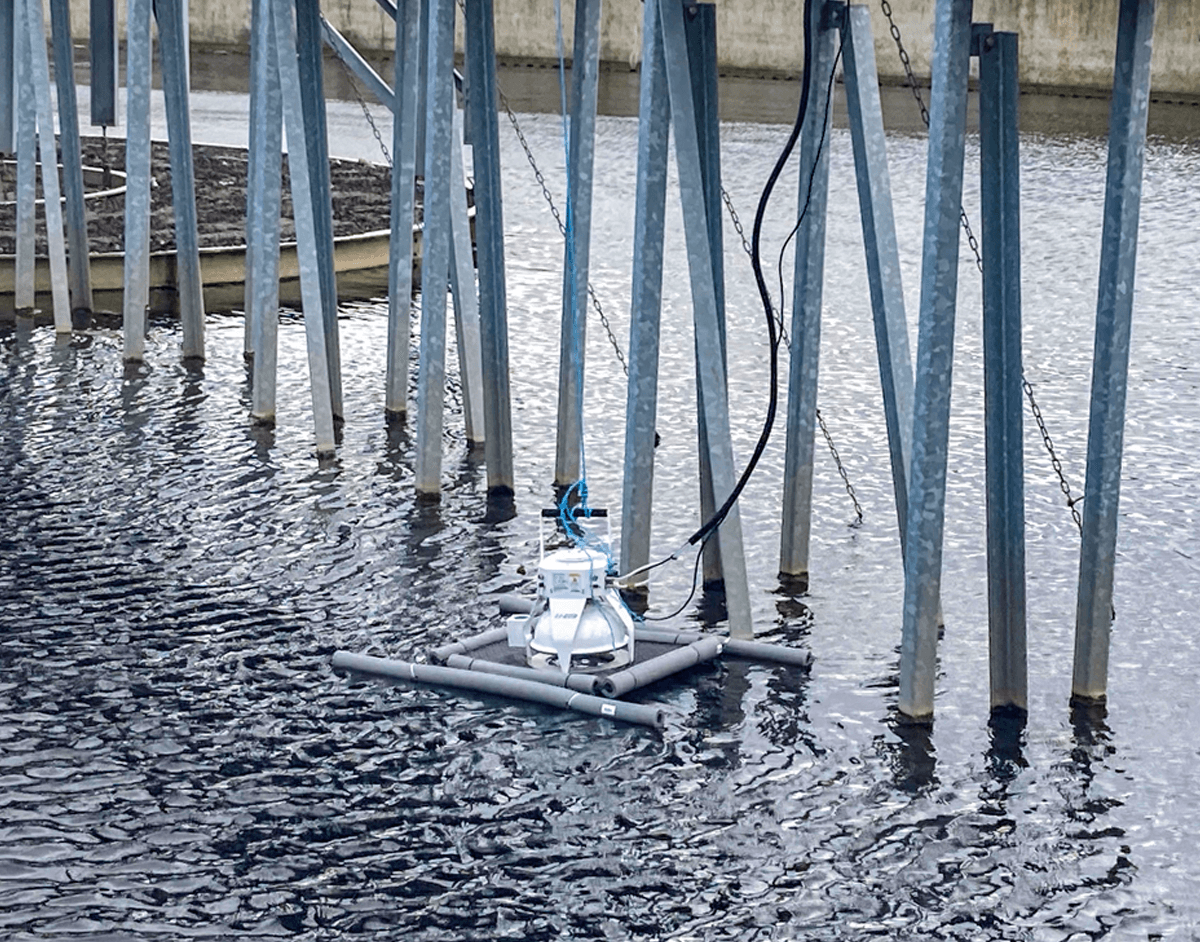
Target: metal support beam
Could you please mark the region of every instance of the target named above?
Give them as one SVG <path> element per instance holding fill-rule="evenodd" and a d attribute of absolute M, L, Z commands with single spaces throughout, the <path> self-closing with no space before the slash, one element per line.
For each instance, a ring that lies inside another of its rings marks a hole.
<path fill-rule="evenodd" d="M 373 68 L 329 21 L 321 14 L 320 21 L 323 41 L 339 58 L 362 84 L 368 93 L 391 111 L 395 113 L 395 96 L 392 90 Z"/>
<path fill-rule="evenodd" d="M 851 138 L 854 155 L 869 284 L 900 540 L 903 553 L 906 540 L 907 506 L 907 475 L 912 427 L 913 373 L 892 202 L 884 131 L 869 7 L 858 5 L 848 7 L 843 46 L 845 85 Z"/>
<path fill-rule="evenodd" d="M 269 0 L 252 0 L 250 129 L 248 162 L 247 223 L 247 243 L 245 304 L 249 343 L 247 348 L 253 358 L 251 416 L 264 424 L 274 421 L 276 409 L 277 345 L 279 314 L 279 269 L 281 228 L 283 107 L 279 60 Z"/>
<path fill-rule="evenodd" d="M 188 94 L 186 31 L 182 8 L 183 0 L 156 0 L 154 7 L 158 23 L 159 57 L 167 119 L 172 181 L 172 198 L 175 218 L 177 287 L 183 339 L 182 354 L 184 358 L 204 359 L 204 306 L 199 256 L 192 147 Z"/>
<path fill-rule="evenodd" d="M 291 0 L 270 0 L 278 62 L 289 157 L 289 175 L 294 215 L 303 312 L 305 324 L 317 454 L 332 455 L 335 451 L 334 422 L 329 379 L 329 359 L 326 352 L 326 320 L 324 316 L 314 218 L 314 197 L 311 191 L 306 142 L 306 129 L 292 4 Z"/>
<path fill-rule="evenodd" d="M 557 441 L 554 483 L 559 486 L 571 485 L 582 477 L 583 432 L 582 420 L 586 350 L 586 316 L 589 267 L 596 110 L 598 89 L 601 0 L 576 0 L 571 72 L 569 144 L 567 158 L 568 205 L 566 215 L 567 232 L 565 241 L 557 423 Z"/>
<path fill-rule="evenodd" d="M 514 486 L 503 229 L 493 8 L 492 0 L 469 0 L 466 5 L 464 26 L 467 62 L 472 92 L 469 101 L 474 157 L 476 224 L 486 436 L 485 453 L 489 496 L 496 500 L 512 497 Z"/>
<path fill-rule="evenodd" d="M 700 153 L 699 137 L 683 23 L 683 8 L 679 0 L 659 0 L 658 7 L 664 45 L 664 55 L 675 134 L 676 154 L 690 277 L 703 402 L 708 432 L 715 501 L 721 505 L 732 492 L 736 481 L 725 372 L 721 368 L 721 340 Z M 731 635 L 743 638 L 752 636 L 753 630 L 739 509 L 734 505 L 718 532 L 725 579 L 726 604 Z"/>
<path fill-rule="evenodd" d="M 466 436 L 469 447 L 481 448 L 485 440 L 481 367 L 479 306 L 475 279 L 474 258 L 463 163 L 463 114 L 454 108 L 452 151 L 449 158 L 450 175 L 450 286 L 453 294 L 457 348 Z"/>
<path fill-rule="evenodd" d="M 800 140 L 798 212 L 803 214 L 796 235 L 791 327 L 791 342 L 779 576 L 808 584 L 820 330 L 828 191 L 831 110 L 828 106 L 829 80 L 837 52 L 837 30 L 825 20 L 823 4 L 814 2 L 809 29 L 813 35 L 813 65 L 808 105 Z"/>
<path fill-rule="evenodd" d="M 417 58 L 417 67 L 419 76 L 417 114 L 423 118 L 428 108 L 426 97 L 428 69 L 428 44 L 426 40 L 429 33 L 430 0 L 422 0 L 419 11 L 420 22 L 419 31 L 422 40 L 418 43 Z M 417 126 L 416 151 L 417 166 L 423 169 L 425 161 L 425 137 L 426 129 L 424 120 L 418 120 Z"/>
<path fill-rule="evenodd" d="M 418 112 L 420 76 L 421 16 L 422 0 L 401 0 L 396 19 L 394 88 L 397 111 L 393 121 L 393 156 L 390 247 L 389 256 L 389 311 L 385 392 L 385 410 L 388 415 L 403 417 L 407 412 L 408 365 L 413 284 L 413 230 L 415 207 L 417 127 L 424 117 Z"/>
<path fill-rule="evenodd" d="M 118 59 L 117 26 L 115 0 L 90 0 L 89 21 L 90 97 L 90 123 L 95 126 L 111 127 L 117 125 Z"/>
<path fill-rule="evenodd" d="M 51 102 L 49 65 L 45 39 L 45 28 L 41 0 L 17 0 L 23 7 L 23 55 L 26 66 L 23 77 L 29 81 L 18 81 L 18 88 L 29 89 L 32 85 L 37 111 L 37 135 L 40 154 L 44 213 L 48 244 L 55 329 L 57 333 L 68 333 L 72 330 L 68 285 L 68 279 L 54 127 L 53 107 Z"/>
<path fill-rule="evenodd" d="M 991 708 L 1027 709 L 1024 471 L 1023 458 L 1023 382 L 1021 332 L 1018 106 L 1018 46 L 1016 33 L 988 32 L 979 36 L 979 74 L 983 279 L 983 336 L 986 446 L 987 538 Z"/>
<path fill-rule="evenodd" d="M 935 15 L 921 294 L 908 511 L 899 710 L 912 719 L 932 720 L 937 658 L 937 641 L 944 516 L 945 488 L 958 265 L 960 207 L 962 191 L 971 26 L 972 0 L 938 0 Z"/>
<path fill-rule="evenodd" d="M 1081 701 L 1094 701 L 1106 698 L 1118 517 L 1118 511 L 1140 203 L 1149 98 L 1154 0 L 1121 0 L 1119 11 L 1096 322 L 1081 555 L 1078 591 L 1072 696 Z"/>
<path fill-rule="evenodd" d="M 278 312 L 278 270 L 280 233 L 282 126 L 282 103 L 277 52 L 274 44 L 269 0 L 251 0 L 250 117 L 247 172 L 246 255 L 244 294 L 245 330 L 244 353 L 254 357 L 259 350 L 255 336 L 263 339 L 259 317 L 272 319 L 268 340 L 271 347 L 275 344 L 275 322 Z M 273 417 L 275 405 L 273 365 L 268 377 L 264 376 L 263 396 L 252 408 L 252 414 L 263 420 Z"/>
<path fill-rule="evenodd" d="M 328 372 L 333 415 L 340 419 L 343 414 L 337 311 L 337 291 L 334 265 L 332 203 L 323 75 L 322 51 L 323 47 L 319 0 L 295 0 L 298 60 L 306 132 L 307 163 L 313 200 L 314 220 L 325 335 L 325 351 L 329 361 Z"/>
<path fill-rule="evenodd" d="M 35 305 L 35 254 L 37 151 L 37 96 L 25 94 L 18 97 L 15 104 L 16 112 L 15 144 L 17 163 L 16 255 L 14 265 L 14 306 L 17 311 L 32 315 Z M 14 14 L 14 66 L 16 87 L 29 88 L 34 80 L 25 13 L 25 0 L 17 0 L 12 6 Z"/>
<path fill-rule="evenodd" d="M 450 214 L 451 173 L 448 160 L 453 144 L 454 88 L 448 79 L 453 68 L 455 0 L 429 0 L 428 68 L 425 149 L 421 326 L 417 400 L 415 488 L 419 495 L 434 496 L 440 495 L 444 406 L 447 283 L 451 251 Z"/>
<path fill-rule="evenodd" d="M 670 113 L 661 30 L 654 2 L 644 7 L 634 234 L 630 332 L 620 558 L 620 572 L 628 573 L 649 563 L 662 291 L 664 232 Z M 644 587 L 649 577 L 641 576 L 635 584 Z"/>
<path fill-rule="evenodd" d="M 90 260 L 80 137 L 68 0 L 50 0 L 51 26 L 55 65 L 62 173 L 67 233 L 69 290 L 73 317 L 79 327 L 85 327 L 92 313 L 92 296 L 90 272 Z"/>
<path fill-rule="evenodd" d="M 14 98 L 15 52 L 15 6 L 12 2 L 0 4 L 0 154 L 11 154 L 15 152 L 15 124 L 16 108 Z"/>
<path fill-rule="evenodd" d="M 139 362 L 143 359 L 145 347 L 146 311 L 149 305 L 151 196 L 151 123 L 150 108 L 152 65 L 152 0 L 128 0 L 127 6 L 126 117 L 126 181 L 124 247 L 123 338 L 125 360 Z"/>
<path fill-rule="evenodd" d="M 721 369 L 728 375 L 725 335 L 726 326 L 721 187 L 717 73 L 716 6 L 710 3 L 684 3 L 684 20 L 700 149 L 701 169 L 721 344 Z M 697 372 L 699 491 L 701 519 L 706 521 L 716 512 L 711 469 L 708 460 L 708 432 L 704 414 L 703 389 Z M 724 581 L 718 540 L 713 540 L 703 549 L 702 584 L 711 589 L 719 589 Z M 699 367 L 699 351 L 697 347 L 697 371 Z"/>

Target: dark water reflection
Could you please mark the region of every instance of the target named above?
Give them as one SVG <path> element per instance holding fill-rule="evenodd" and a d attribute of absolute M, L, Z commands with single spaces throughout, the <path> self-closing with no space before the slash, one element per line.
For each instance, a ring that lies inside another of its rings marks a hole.
<path fill-rule="evenodd" d="M 515 143 L 505 149 L 517 484 L 511 506 L 487 507 L 485 473 L 454 416 L 447 422 L 443 500 L 414 499 L 410 430 L 383 420 L 384 305 L 348 305 L 341 319 L 347 421 L 336 460 L 313 460 L 302 325 L 289 317 L 281 325 L 279 418 L 274 430 L 251 424 L 240 319 L 210 315 L 206 363 L 180 365 L 176 324 L 152 322 L 145 366 L 123 366 L 119 334 L 102 328 L 61 341 L 25 322 L 0 334 L 0 937 L 11 939 L 378 935 L 494 939 L 1194 938 L 1195 834 L 1200 830 L 1195 701 L 1200 416 L 1197 399 L 1195 144 L 1155 144 L 1148 152 L 1109 713 L 1067 708 L 1077 539 L 1035 439 L 1029 441 L 1031 717 L 988 722 L 977 281 L 963 268 L 943 601 L 947 620 L 934 729 L 904 725 L 894 716 L 901 581 L 847 136 L 835 130 L 821 401 L 867 513 L 858 528 L 831 463 L 818 458 L 811 585 L 806 593 L 775 580 L 782 434 L 742 503 L 757 627 L 767 639 L 810 645 L 819 658 L 811 676 L 737 661 L 707 666 L 642 693 L 672 713 L 663 734 L 478 697 L 349 681 L 328 668 L 335 648 L 406 656 L 494 623 L 485 595 L 522 588 L 537 550 L 537 510 L 550 500 L 560 245 Z M 1031 137 L 1024 142 L 1026 361 L 1074 481 L 1081 481 L 1104 153 L 1095 138 Z M 695 526 L 692 347 L 677 204 L 670 203 L 654 547 L 669 552 Z M 626 336 L 634 124 L 602 121 L 593 280 L 619 335 Z M 735 449 L 748 454 L 762 412 L 763 345 L 749 273 L 727 231 Z M 588 468 L 594 502 L 618 509 L 624 400 L 619 367 L 596 329 L 589 350 Z M 895 136 L 891 156 L 910 320 L 915 323 L 924 145 L 918 137 Z M 746 214 L 782 131 L 747 124 L 725 127 L 727 188 Z M 561 193 L 560 128 L 548 117 L 528 116 L 525 129 Z M 672 610 L 687 595 L 691 566 L 681 564 L 653 582 L 651 614 Z M 711 597 L 676 619 L 682 627 L 721 617 Z M 795 182 L 768 223 L 768 240 L 787 229 Z"/>

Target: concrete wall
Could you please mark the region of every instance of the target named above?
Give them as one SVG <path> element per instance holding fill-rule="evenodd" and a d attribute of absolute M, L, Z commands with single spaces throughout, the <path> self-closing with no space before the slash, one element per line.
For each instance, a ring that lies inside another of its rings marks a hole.
<path fill-rule="evenodd" d="M 1111 86 L 1118 0 L 975 0 L 975 21 L 992 21 L 998 29 L 1017 31 L 1021 37 L 1021 75 L 1024 85 L 1101 90 Z M 797 74 L 801 67 L 801 0 L 723 0 L 717 3 L 719 58 L 724 69 L 767 74 Z M 1154 40 L 1153 85 L 1156 95 L 1200 99 L 1200 0 L 1167 0 L 1159 3 Z M 509 59 L 555 59 L 554 0 L 495 0 L 498 54 Z M 250 0 L 189 0 L 193 42 L 219 46 L 247 44 Z M 324 0 L 322 7 L 328 19 L 363 51 L 393 48 L 393 24 L 373 0 Z M 602 58 L 612 63 L 636 66 L 640 57 L 642 0 L 607 0 L 603 13 Z M 892 0 L 893 12 L 917 74 L 928 76 L 935 0 Z M 884 81 L 903 79 L 903 72 L 883 13 L 871 2 L 879 72 Z M 72 12 L 76 38 L 87 35 L 87 3 L 74 3 Z M 563 0 L 566 37 L 569 55 L 573 3 Z"/>

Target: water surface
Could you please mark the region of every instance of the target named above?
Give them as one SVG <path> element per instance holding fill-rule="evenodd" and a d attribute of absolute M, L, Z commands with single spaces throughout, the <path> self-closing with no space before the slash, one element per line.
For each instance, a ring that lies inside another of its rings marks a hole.
<path fill-rule="evenodd" d="M 346 680 L 328 668 L 337 647 L 406 657 L 495 622 L 487 594 L 523 588 L 537 549 L 536 512 L 550 500 L 562 244 L 513 135 L 503 132 L 517 498 L 513 519 L 485 520 L 485 474 L 454 413 L 447 422 L 442 502 L 414 501 L 410 433 L 382 421 L 385 304 L 349 304 L 340 314 L 347 422 L 336 462 L 314 459 L 301 319 L 289 314 L 281 323 L 278 427 L 252 426 L 240 317 L 210 314 L 204 365 L 181 365 L 177 323 L 152 323 L 144 366 L 123 366 L 119 334 L 103 327 L 62 340 L 24 324 L 0 334 L 0 937 L 16 939 L 286 936 L 321 939 L 374 930 L 426 939 L 1195 938 L 1198 925 L 1196 675 L 1200 562 L 1197 280 L 1197 144 L 1155 139 L 1146 156 L 1108 714 L 1068 710 L 1078 538 L 1032 424 L 1026 429 L 1031 711 L 1026 728 L 988 724 L 979 283 L 970 261 L 961 264 L 943 591 L 947 623 L 932 732 L 894 722 L 902 585 L 848 134 L 834 129 L 820 402 L 866 514 L 859 528 L 829 456 L 818 450 L 810 593 L 791 595 L 776 583 L 783 433 L 780 427 L 742 504 L 756 628 L 768 639 L 808 645 L 818 658 L 811 675 L 737 661 L 710 666 L 639 693 L 671 711 L 662 734 L 490 699 Z M 1076 493 L 1082 491 L 1105 145 L 1095 134 L 1023 138 L 1025 361 Z M 690 306 L 678 198 L 670 193 L 653 552 L 669 552 L 697 525 Z M 620 342 L 627 340 L 636 125 L 631 119 L 600 120 L 592 279 Z M 726 225 L 731 393 L 738 461 L 750 452 L 764 408 L 766 344 L 748 265 Z M 620 510 L 624 393 L 620 368 L 594 318 L 588 336 L 587 465 L 593 503 Z M 909 319 L 915 339 L 925 141 L 899 133 L 888 142 Z M 745 218 L 787 129 L 731 122 L 722 129 L 727 189 Z M 563 193 L 560 127 L 551 115 L 520 117 L 555 195 Z M 243 97 L 199 95 L 197 138 L 232 137 Z M 338 149 L 371 159 L 375 140 L 350 102 L 330 113 Z M 671 611 L 687 596 L 691 569 L 685 560 L 654 580 L 651 614 Z M 798 200 L 793 172 L 771 210 L 766 242 L 778 247 Z M 978 218 L 977 153 L 969 144 L 967 211 Z"/>

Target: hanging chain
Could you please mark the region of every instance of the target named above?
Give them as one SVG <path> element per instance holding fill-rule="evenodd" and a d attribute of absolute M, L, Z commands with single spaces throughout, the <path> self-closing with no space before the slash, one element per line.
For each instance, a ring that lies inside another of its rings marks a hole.
<path fill-rule="evenodd" d="M 543 174 L 535 158 L 527 139 L 524 134 L 517 117 L 503 91 L 498 88 L 498 96 L 525 155 L 561 235 L 566 239 L 566 227 Z M 612 348 L 624 372 L 628 378 L 629 370 L 625 356 L 608 318 L 589 279 L 587 286 L 587 290 L 592 306 L 600 320 Z"/>
<path fill-rule="evenodd" d="M 972 230 L 967 216 L 964 209 L 960 205 L 960 222 L 967 238 L 968 244 L 973 254 L 978 271 L 982 275 L 984 270 L 983 261 L 979 244 Z"/>
<path fill-rule="evenodd" d="M 1050 456 L 1052 465 L 1059 479 L 1059 486 L 1066 499 L 1066 503 L 1070 511 L 1081 536 L 1083 532 L 1083 527 L 1080 513 L 1076 505 L 1083 498 L 1075 498 L 1072 494 L 1069 484 L 1066 478 L 1041 412 L 1040 408 L 1035 398 L 1032 384 L 1028 380 L 1023 378 L 1023 388 L 1046 449 Z"/>
<path fill-rule="evenodd" d="M 358 103 L 389 168 L 394 165 L 389 151 L 384 142 L 382 135 L 364 98 L 360 92 L 357 79 L 353 72 L 343 58 L 340 50 L 337 46 L 330 43 L 336 59 L 346 76 L 353 94 Z"/>
<path fill-rule="evenodd" d="M 889 0 L 881 0 L 881 9 L 888 21 L 890 33 L 896 45 L 901 63 L 904 69 L 909 86 L 920 111 L 924 125 L 928 128 L 930 121 L 929 113 L 920 93 L 918 83 L 911 65 L 909 54 L 903 44 L 899 28 L 894 19 L 891 5 Z"/>
<path fill-rule="evenodd" d="M 857 520 L 849 526 L 856 527 L 861 526 L 863 522 L 863 512 L 858 500 L 843 463 L 819 408 L 815 412 L 816 418 L 823 436 L 834 460 L 839 474 L 844 484 L 847 494 L 853 505 Z"/>
<path fill-rule="evenodd" d="M 1069 509 L 1082 536 L 1082 520 L 1076 505 L 1082 499 L 1074 497 L 1035 396 L 1032 384 L 1023 375 L 1022 380 L 1024 391 L 1059 483 Z M 927 128 L 930 122 L 928 110 L 922 98 L 917 80 L 911 66 L 910 57 L 902 42 L 900 31 L 894 20 L 890 0 L 880 0 L 882 10 L 889 23 L 889 31 L 895 43 L 910 88 L 920 110 L 923 122 Z M 984 268 L 979 244 L 971 228 L 964 208 L 960 207 L 960 220 L 977 267 L 982 275 Z"/>
<path fill-rule="evenodd" d="M 743 249 L 747 256 L 752 257 L 753 253 L 752 247 L 747 239 L 743 225 L 728 193 L 722 184 L 720 191 L 722 199 L 726 207 L 735 230 L 740 240 Z"/>

